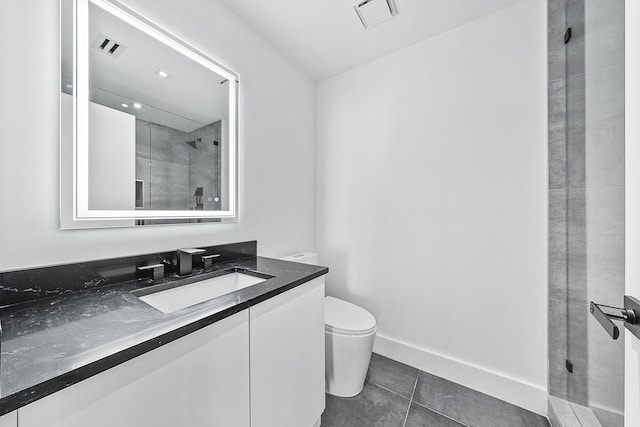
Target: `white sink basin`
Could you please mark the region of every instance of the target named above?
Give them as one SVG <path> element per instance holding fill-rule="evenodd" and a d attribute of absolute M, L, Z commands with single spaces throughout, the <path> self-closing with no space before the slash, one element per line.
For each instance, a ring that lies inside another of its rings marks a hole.
<path fill-rule="evenodd" d="M 168 314 L 229 293 L 234 291 L 248 287 L 267 280 L 263 278 L 257 277 L 250 275 L 236 272 L 186 285 L 180 286 L 138 297 L 143 301 L 161 311 Z"/>

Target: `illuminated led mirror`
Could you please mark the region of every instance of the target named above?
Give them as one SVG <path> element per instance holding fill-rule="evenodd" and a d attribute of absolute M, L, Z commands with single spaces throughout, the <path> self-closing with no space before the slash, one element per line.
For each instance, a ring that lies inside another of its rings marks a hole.
<path fill-rule="evenodd" d="M 62 227 L 67 228 L 143 225 L 166 223 L 235 220 L 237 216 L 237 74 L 215 60 L 119 2 L 102 0 L 61 0 L 61 206 Z"/>

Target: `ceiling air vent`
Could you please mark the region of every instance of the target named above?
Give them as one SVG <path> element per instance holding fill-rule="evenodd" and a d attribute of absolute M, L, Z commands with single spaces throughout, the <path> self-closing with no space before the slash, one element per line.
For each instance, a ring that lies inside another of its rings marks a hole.
<path fill-rule="evenodd" d="M 92 48 L 106 55 L 114 58 L 118 58 L 127 48 L 127 47 L 113 38 L 106 35 L 100 32 L 94 39 L 91 45 Z"/>
<path fill-rule="evenodd" d="M 392 0 L 367 0 L 358 2 L 353 6 L 364 27 L 367 29 L 393 18 L 392 17 L 398 13 Z"/>

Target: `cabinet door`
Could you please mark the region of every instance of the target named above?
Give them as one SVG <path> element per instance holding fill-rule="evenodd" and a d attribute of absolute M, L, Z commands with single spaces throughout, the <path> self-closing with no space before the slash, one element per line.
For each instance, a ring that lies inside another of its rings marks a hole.
<path fill-rule="evenodd" d="M 325 408 L 324 339 L 324 278 L 317 278 L 308 283 L 295 288 L 250 308 L 251 411 L 252 427 L 312 427 L 320 417 Z"/>
<path fill-rule="evenodd" d="M 0 427 L 16 427 L 18 426 L 17 421 L 17 411 L 13 411 L 0 417 Z"/>
<path fill-rule="evenodd" d="M 199 426 L 249 427 L 249 349 L 248 310 L 239 313 L 188 335 L 19 409 L 20 427 L 142 427 L 146 426 L 161 427 Z"/>

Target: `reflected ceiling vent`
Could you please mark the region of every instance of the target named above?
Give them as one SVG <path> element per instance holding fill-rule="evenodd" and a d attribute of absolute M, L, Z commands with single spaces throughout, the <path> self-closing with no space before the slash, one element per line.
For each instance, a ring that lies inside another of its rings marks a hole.
<path fill-rule="evenodd" d="M 397 11 L 393 0 L 366 0 L 358 2 L 353 6 L 359 18 L 365 29 L 368 29 L 390 19 L 397 14 Z"/>
<path fill-rule="evenodd" d="M 127 48 L 127 47 L 113 38 L 106 35 L 102 33 L 98 33 L 98 34 L 93 40 L 90 47 L 104 54 L 113 58 L 118 58 Z"/>

